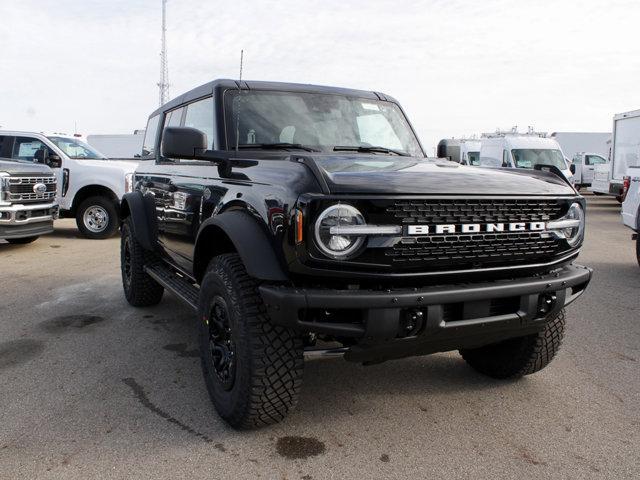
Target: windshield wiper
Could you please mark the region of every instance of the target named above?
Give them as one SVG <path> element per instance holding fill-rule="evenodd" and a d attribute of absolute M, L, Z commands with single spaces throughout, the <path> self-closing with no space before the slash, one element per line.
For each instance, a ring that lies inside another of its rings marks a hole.
<path fill-rule="evenodd" d="M 333 150 L 336 151 L 355 151 L 363 153 L 390 153 L 401 156 L 410 156 L 408 153 L 401 151 L 379 146 L 335 146 Z"/>
<path fill-rule="evenodd" d="M 279 143 L 275 143 L 239 144 L 238 147 L 240 149 L 274 149 L 272 150 L 281 149 L 285 150 L 290 149 L 295 149 L 302 150 L 310 152 L 317 152 L 318 150 L 302 144 L 296 143 L 290 143 L 283 142 Z"/>

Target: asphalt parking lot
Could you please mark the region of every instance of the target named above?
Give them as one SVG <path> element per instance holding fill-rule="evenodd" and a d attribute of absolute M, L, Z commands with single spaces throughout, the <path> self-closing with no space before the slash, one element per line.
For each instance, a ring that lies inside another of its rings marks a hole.
<path fill-rule="evenodd" d="M 196 348 L 193 314 L 169 293 L 157 307 L 136 310 L 123 299 L 119 270 L 119 238 L 95 242 L 79 238 L 73 220 L 58 221 L 55 233 L 23 247 L 0 242 L 2 281 L 0 318 L 0 478 L 211 478 L 321 479 L 328 478 L 639 478 L 640 472 L 640 273 L 629 231 L 620 223 L 619 206 L 613 199 L 589 196 L 587 239 L 579 262 L 596 269 L 588 292 L 568 310 L 568 330 L 561 353 L 546 370 L 517 382 L 494 381 L 474 373 L 455 352 L 364 367 L 336 359 L 307 362 L 300 407 L 281 424 L 257 431 L 239 433 L 225 426 L 214 412 L 205 389 Z"/>

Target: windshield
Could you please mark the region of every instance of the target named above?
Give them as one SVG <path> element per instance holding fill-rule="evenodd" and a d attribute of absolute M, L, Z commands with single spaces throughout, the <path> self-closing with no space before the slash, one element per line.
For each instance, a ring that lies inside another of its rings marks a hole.
<path fill-rule="evenodd" d="M 293 92 L 252 91 L 228 91 L 225 96 L 225 111 L 229 148 L 233 149 L 236 144 L 236 129 L 239 133 L 238 145 L 245 149 L 256 148 L 277 144 L 283 149 L 304 147 L 326 152 L 343 151 L 383 155 L 393 155 L 402 154 L 420 157 L 424 156 L 418 142 L 400 108 L 395 103 L 337 95 Z"/>
<path fill-rule="evenodd" d="M 517 168 L 527 168 L 531 169 L 538 164 L 554 166 L 561 170 L 565 170 L 568 168 L 561 151 L 552 149 L 513 149 L 512 152 L 514 162 Z"/>
<path fill-rule="evenodd" d="M 86 143 L 78 139 L 73 138 L 50 136 L 49 139 L 70 158 L 75 159 L 105 159 L 108 158 Z"/>

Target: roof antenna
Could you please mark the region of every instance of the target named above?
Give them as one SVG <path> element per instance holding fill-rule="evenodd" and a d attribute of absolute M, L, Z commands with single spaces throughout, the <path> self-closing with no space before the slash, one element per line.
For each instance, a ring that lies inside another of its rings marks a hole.
<path fill-rule="evenodd" d="M 240 107 L 241 105 L 240 96 L 242 93 L 242 87 L 241 87 L 243 67 L 243 49 L 241 49 L 240 62 L 239 78 L 238 87 L 239 92 L 238 95 L 238 108 L 236 118 L 236 144 L 235 149 L 237 154 L 239 146 L 239 136 L 240 114 Z"/>

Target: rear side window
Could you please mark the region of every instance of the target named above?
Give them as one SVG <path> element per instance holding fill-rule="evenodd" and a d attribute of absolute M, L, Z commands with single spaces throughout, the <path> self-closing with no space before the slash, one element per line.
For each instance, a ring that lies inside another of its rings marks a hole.
<path fill-rule="evenodd" d="M 149 118 L 147 126 L 143 143 L 142 152 L 142 157 L 154 156 L 155 152 L 155 145 L 156 137 L 158 129 L 160 115 L 159 114 Z"/>
<path fill-rule="evenodd" d="M 191 103 L 186 106 L 186 113 L 184 122 L 184 126 L 195 128 L 205 133 L 207 137 L 208 148 L 213 150 L 214 128 L 214 122 L 213 99 L 211 97 Z"/>

